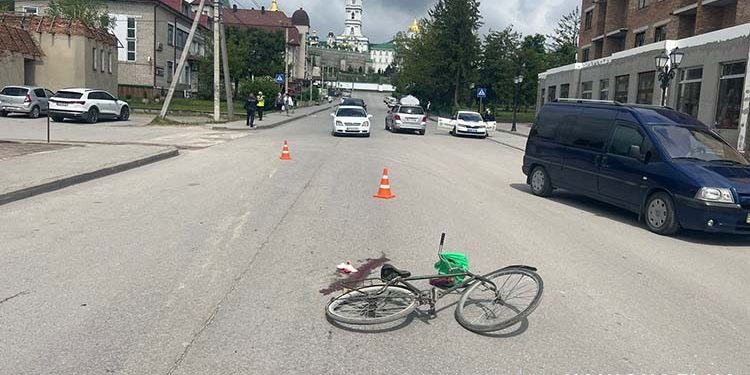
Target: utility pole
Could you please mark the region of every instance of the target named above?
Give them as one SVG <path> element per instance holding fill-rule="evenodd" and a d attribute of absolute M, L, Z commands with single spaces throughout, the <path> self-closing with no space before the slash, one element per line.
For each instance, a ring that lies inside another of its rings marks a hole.
<path fill-rule="evenodd" d="M 221 6 L 219 0 L 214 0 L 213 3 L 213 67 L 214 71 L 213 73 L 214 109 L 214 113 L 213 118 L 216 122 L 220 121 L 220 68 L 220 53 L 221 41 L 220 39 L 221 35 L 220 28 Z"/>
<path fill-rule="evenodd" d="M 228 57 L 228 52 L 226 46 L 226 38 L 225 27 L 223 23 L 220 25 L 221 33 L 221 49 L 222 53 L 223 67 L 225 86 L 226 96 L 228 115 L 228 120 L 232 121 L 234 118 L 233 99 L 232 90 L 232 83 L 229 70 Z"/>
<path fill-rule="evenodd" d="M 285 42 L 284 40 L 285 56 L 284 60 L 285 62 L 285 75 L 284 84 L 285 86 L 284 91 L 286 95 L 289 91 L 289 51 L 288 47 L 289 37 L 289 30 L 287 26 L 285 26 Z"/>
<path fill-rule="evenodd" d="M 177 70 L 173 77 L 169 90 L 162 107 L 160 114 L 160 118 L 165 119 L 173 96 L 177 83 L 182 75 L 192 42 L 202 15 L 203 10 L 206 0 L 201 0 L 197 11 L 194 18 L 192 26 L 185 45 L 183 49 L 181 57 L 177 67 Z"/>

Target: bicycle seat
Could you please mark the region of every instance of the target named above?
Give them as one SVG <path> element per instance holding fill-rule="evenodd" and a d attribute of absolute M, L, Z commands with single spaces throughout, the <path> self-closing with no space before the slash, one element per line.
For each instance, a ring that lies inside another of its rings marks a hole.
<path fill-rule="evenodd" d="M 406 278 L 411 277 L 411 272 L 397 269 L 397 268 L 390 264 L 384 264 L 381 269 L 381 279 L 384 281 L 390 281 L 397 277 Z"/>

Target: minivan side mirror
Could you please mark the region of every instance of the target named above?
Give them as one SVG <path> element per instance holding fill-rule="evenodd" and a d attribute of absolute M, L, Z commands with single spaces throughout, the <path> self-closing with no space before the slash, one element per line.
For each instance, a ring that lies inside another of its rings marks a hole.
<path fill-rule="evenodd" d="M 336 114 L 334 113 L 330 113 L 331 118 L 332 117 L 336 117 Z"/>
<path fill-rule="evenodd" d="M 636 159 L 640 161 L 644 161 L 645 159 L 641 152 L 640 146 L 636 145 L 631 145 L 629 149 L 628 156 L 632 158 Z"/>

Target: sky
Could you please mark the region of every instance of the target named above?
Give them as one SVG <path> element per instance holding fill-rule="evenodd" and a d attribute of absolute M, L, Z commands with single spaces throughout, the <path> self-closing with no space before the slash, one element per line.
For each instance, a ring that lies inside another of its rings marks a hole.
<path fill-rule="evenodd" d="M 571 11 L 581 4 L 581 0 L 480 0 L 484 25 L 481 32 L 485 33 L 490 30 L 501 30 L 510 25 L 525 35 L 536 33 L 546 34 L 550 33 L 561 16 Z M 406 30 L 414 19 L 425 18 L 429 10 L 437 0 L 363 0 L 363 8 L 364 12 L 363 29 L 365 35 L 370 38 L 370 43 L 379 43 L 391 40 L 397 32 Z M 311 19 L 312 28 L 317 31 L 319 36 L 326 36 L 330 30 L 337 34 L 342 34 L 344 27 L 344 0 L 278 0 L 280 8 L 290 16 L 296 10 L 302 7 L 307 11 Z M 235 0 L 239 7 L 257 7 L 253 2 L 269 7 L 272 0 Z"/>

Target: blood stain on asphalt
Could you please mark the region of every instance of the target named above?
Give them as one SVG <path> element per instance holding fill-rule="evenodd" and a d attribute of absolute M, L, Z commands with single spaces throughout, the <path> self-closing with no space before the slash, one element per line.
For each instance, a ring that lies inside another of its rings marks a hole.
<path fill-rule="evenodd" d="M 319 292 L 324 295 L 328 295 L 332 293 L 346 288 L 350 288 L 360 282 L 364 280 L 376 269 L 380 267 L 387 262 L 391 260 L 384 255 L 382 252 L 380 257 L 375 259 L 369 258 L 362 264 L 356 267 L 359 271 L 348 275 L 348 277 L 334 281 L 326 288 L 320 290 Z"/>

